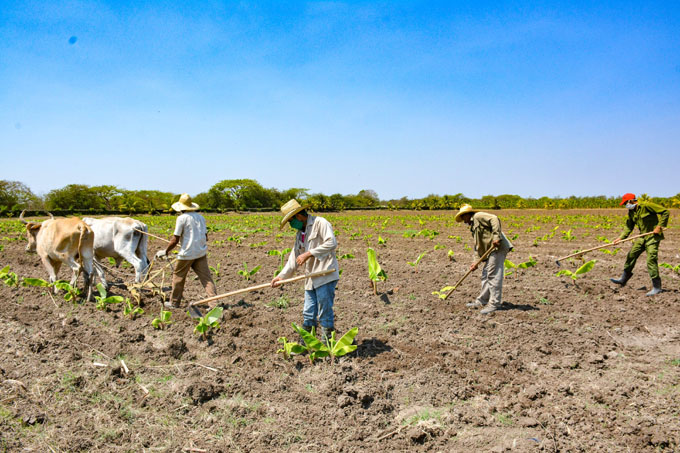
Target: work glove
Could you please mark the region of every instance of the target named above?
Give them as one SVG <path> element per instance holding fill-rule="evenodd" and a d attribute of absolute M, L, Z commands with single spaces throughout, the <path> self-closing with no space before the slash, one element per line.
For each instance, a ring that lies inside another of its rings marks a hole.
<path fill-rule="evenodd" d="M 160 250 L 156 253 L 155 257 L 158 259 L 163 259 L 167 257 L 166 252 L 166 250 Z"/>

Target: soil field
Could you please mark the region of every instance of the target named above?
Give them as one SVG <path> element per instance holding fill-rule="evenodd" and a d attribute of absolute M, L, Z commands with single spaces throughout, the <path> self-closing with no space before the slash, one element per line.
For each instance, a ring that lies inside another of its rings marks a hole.
<path fill-rule="evenodd" d="M 464 306 L 477 295 L 481 270 L 474 272 L 445 302 L 431 293 L 460 279 L 474 259 L 469 229 L 453 221 L 453 212 L 356 212 L 325 215 L 338 233 L 339 253 L 342 272 L 335 301 L 336 327 L 341 333 L 358 326 L 357 351 L 332 363 L 326 358 L 311 364 L 306 355 L 286 359 L 277 353 L 279 336 L 298 341 L 290 323 L 301 323 L 303 287 L 299 283 L 225 299 L 222 326 L 206 342 L 193 333 L 195 322 L 182 310 L 173 310 L 171 325 L 160 331 L 150 325 L 160 310 L 161 296 L 145 293 L 141 301 L 145 313 L 131 321 L 119 303 L 98 311 L 93 303 L 72 303 L 47 293 L 45 288 L 0 285 L 0 452 L 305 451 L 452 451 L 647 452 L 680 450 L 680 275 L 671 269 L 660 268 L 665 292 L 652 298 L 644 296 L 651 286 L 642 255 L 629 284 L 621 290 L 608 279 L 620 275 L 630 242 L 613 255 L 598 250 L 585 256 L 598 262 L 574 283 L 567 277 L 556 277 L 555 258 L 614 239 L 622 231 L 624 209 L 607 211 L 499 211 L 504 230 L 516 248 L 507 258 L 516 264 L 534 257 L 538 264 L 505 277 L 504 309 L 486 317 Z M 292 232 L 278 230 L 278 214 L 206 216 L 210 230 L 209 262 L 215 268 L 218 293 L 270 281 L 280 261 L 266 252 L 293 246 Z M 8 266 L 21 277 L 48 278 L 37 256 L 25 253 L 25 235 L 18 221 L 0 221 L 0 267 Z M 679 212 L 674 211 L 659 252 L 659 263 L 680 264 Z M 375 297 L 367 275 L 366 246 L 372 246 L 388 276 Z M 111 269 L 112 295 L 130 296 L 124 285 L 135 275 L 128 266 Z M 172 232 L 174 217 L 140 217 L 161 237 Z M 205 296 L 200 285 L 190 274 L 184 296 L 192 302 Z M 248 283 L 236 272 L 244 265 L 262 267 Z M 574 271 L 581 262 L 567 259 L 561 267 Z M 161 241 L 150 239 L 149 256 L 161 248 Z M 416 269 L 409 264 L 426 251 Z M 62 269 L 60 278 L 70 279 L 70 271 Z"/>

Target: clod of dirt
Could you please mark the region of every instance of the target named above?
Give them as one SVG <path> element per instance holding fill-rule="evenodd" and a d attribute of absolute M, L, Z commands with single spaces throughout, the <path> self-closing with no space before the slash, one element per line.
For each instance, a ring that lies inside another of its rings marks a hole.
<path fill-rule="evenodd" d="M 424 444 L 427 439 L 427 435 L 424 431 L 417 427 L 414 427 L 408 431 L 407 435 L 413 444 Z"/>
<path fill-rule="evenodd" d="M 192 399 L 194 405 L 201 404 L 216 398 L 225 390 L 224 386 L 218 385 L 211 383 L 198 382 L 190 385 L 185 389 L 184 394 Z"/>
<path fill-rule="evenodd" d="M 165 352 L 176 359 L 180 359 L 182 355 L 188 351 L 186 344 L 182 338 L 173 341 L 169 344 Z"/>
<path fill-rule="evenodd" d="M 27 414 L 22 417 L 22 424 L 25 426 L 33 426 L 36 424 L 44 424 L 47 420 L 47 415 L 43 413 L 39 413 L 37 414 Z"/>

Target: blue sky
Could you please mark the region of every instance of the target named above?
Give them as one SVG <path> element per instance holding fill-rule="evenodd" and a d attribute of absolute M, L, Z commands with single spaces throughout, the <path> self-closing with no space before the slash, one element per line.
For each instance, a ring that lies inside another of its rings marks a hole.
<path fill-rule="evenodd" d="M 4 1 L 0 5 L 0 154 L 4 158 L 0 179 L 20 180 L 40 194 L 71 183 L 112 184 L 129 189 L 155 189 L 196 194 L 223 179 L 254 178 L 266 187 L 305 187 L 315 192 L 347 194 L 373 188 L 382 199 L 462 192 L 469 196 L 510 193 L 526 196 L 615 195 L 631 191 L 666 197 L 680 192 L 680 5 L 675 2 L 462 2 L 447 1 L 337 2 L 43 1 Z"/>

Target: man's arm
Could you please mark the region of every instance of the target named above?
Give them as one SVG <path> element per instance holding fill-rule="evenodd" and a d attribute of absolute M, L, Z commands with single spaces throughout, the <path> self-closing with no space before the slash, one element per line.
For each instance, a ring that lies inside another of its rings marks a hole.
<path fill-rule="evenodd" d="M 626 222 L 625 227 L 623 232 L 618 239 L 621 240 L 626 239 L 632 232 L 635 226 L 634 222 L 633 221 L 633 216 L 629 214 L 627 219 Z"/>
<path fill-rule="evenodd" d="M 280 273 L 272 279 L 271 284 L 272 287 L 277 287 L 281 284 L 278 284 L 279 281 L 285 279 L 292 277 L 297 267 L 295 252 L 297 249 L 297 239 L 292 251 L 289 254 L 287 261 Z"/>
<path fill-rule="evenodd" d="M 653 231 L 656 234 L 662 234 L 662 229 L 667 228 L 670 214 L 669 210 L 660 205 L 653 203 L 649 203 L 647 206 L 648 209 L 656 214 L 659 222 L 656 226 Z"/>
<path fill-rule="evenodd" d="M 156 258 L 161 258 L 167 256 L 175 246 L 179 243 L 180 239 L 180 236 L 174 235 L 173 236 L 170 240 L 168 245 L 165 250 L 159 250 L 156 254 Z"/>

